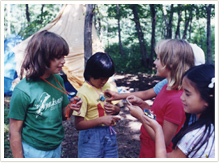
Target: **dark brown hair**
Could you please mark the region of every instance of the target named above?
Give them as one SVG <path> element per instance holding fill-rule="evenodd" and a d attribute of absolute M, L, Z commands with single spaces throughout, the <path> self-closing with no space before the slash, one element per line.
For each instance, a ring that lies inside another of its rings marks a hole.
<path fill-rule="evenodd" d="M 69 54 L 69 47 L 66 41 L 60 36 L 54 33 L 44 30 L 43 31 L 36 33 L 29 41 L 25 51 L 26 54 L 23 62 L 21 68 L 20 78 L 22 79 L 24 74 L 24 71 L 26 71 L 26 79 L 29 80 L 35 80 L 37 79 L 44 74 L 47 68 L 50 67 L 50 61 L 55 59 L 56 58 L 60 58 Z"/>

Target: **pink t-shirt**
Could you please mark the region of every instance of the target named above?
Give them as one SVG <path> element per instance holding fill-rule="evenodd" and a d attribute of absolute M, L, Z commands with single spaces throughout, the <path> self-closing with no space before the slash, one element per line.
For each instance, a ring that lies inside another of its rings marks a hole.
<path fill-rule="evenodd" d="M 151 109 L 156 116 L 156 120 L 162 127 L 163 125 L 164 120 L 166 120 L 177 125 L 178 125 L 177 131 L 176 131 L 175 135 L 178 133 L 185 121 L 185 113 L 183 107 L 183 105 L 180 98 L 183 92 L 182 90 L 166 90 L 167 86 L 166 84 L 161 90 L 154 101 L 153 105 Z M 149 158 L 155 157 L 155 144 L 145 129 L 142 124 L 141 129 L 141 133 L 140 137 L 141 141 L 141 146 L 140 157 Z M 172 150 L 172 141 L 167 148 L 167 152 L 171 152 Z M 148 139 L 147 141 L 145 140 Z"/>

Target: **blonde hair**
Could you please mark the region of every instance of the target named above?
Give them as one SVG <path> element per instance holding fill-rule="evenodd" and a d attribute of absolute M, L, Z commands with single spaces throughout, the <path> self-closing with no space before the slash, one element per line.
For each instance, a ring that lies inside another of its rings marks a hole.
<path fill-rule="evenodd" d="M 181 80 L 183 75 L 190 67 L 194 66 L 194 54 L 190 44 L 183 40 L 172 39 L 168 39 L 166 40 L 162 40 L 156 44 L 155 51 L 158 56 L 160 59 L 161 63 L 166 69 L 170 71 L 170 78 L 167 85 L 173 89 L 181 89 Z"/>

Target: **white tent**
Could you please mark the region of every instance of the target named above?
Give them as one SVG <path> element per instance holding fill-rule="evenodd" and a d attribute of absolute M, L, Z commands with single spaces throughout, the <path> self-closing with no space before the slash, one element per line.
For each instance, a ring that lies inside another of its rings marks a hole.
<path fill-rule="evenodd" d="M 81 4 L 74 4 L 70 5 L 64 5 L 60 12 L 54 20 L 43 28 L 38 31 L 47 30 L 55 33 L 61 36 L 66 40 L 68 44 L 70 49 L 70 53 L 65 59 L 66 62 L 63 68 L 63 72 L 66 74 L 69 81 L 74 87 L 75 89 L 79 89 L 82 84 L 83 84 L 84 80 L 83 76 L 84 68 L 84 33 L 85 11 L 85 6 Z M 20 74 L 20 70 L 24 57 L 24 52 L 28 42 L 32 36 L 31 36 L 16 46 L 13 50 L 15 54 L 16 62 L 16 70 L 18 74 Z M 92 31 L 92 44 L 93 54 L 96 52 L 101 51 L 103 52 L 104 50 L 97 35 L 94 25 L 93 24 Z"/>

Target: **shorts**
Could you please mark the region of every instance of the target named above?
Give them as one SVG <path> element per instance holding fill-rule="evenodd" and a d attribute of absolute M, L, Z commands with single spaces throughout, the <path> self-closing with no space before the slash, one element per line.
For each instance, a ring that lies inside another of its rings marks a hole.
<path fill-rule="evenodd" d="M 78 158 L 118 158 L 118 150 L 116 134 L 114 131 L 111 131 L 109 126 L 98 126 L 100 127 L 90 128 L 92 129 L 83 130 L 79 131 L 78 150 Z"/>
<path fill-rule="evenodd" d="M 61 156 L 61 143 L 56 149 L 48 151 L 39 150 L 33 147 L 22 141 L 23 154 L 24 158 L 60 158 Z"/>

